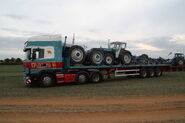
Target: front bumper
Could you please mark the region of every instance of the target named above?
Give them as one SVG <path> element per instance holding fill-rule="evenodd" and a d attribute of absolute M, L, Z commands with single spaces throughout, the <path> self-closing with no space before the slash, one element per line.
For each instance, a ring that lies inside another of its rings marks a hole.
<path fill-rule="evenodd" d="M 31 85 L 32 83 L 31 77 L 30 76 L 26 76 L 25 78 L 24 76 L 24 81 L 25 85 Z"/>

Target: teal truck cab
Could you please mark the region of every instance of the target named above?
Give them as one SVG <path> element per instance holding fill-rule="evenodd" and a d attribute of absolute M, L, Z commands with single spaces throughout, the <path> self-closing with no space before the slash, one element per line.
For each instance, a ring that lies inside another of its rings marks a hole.
<path fill-rule="evenodd" d="M 53 80 L 51 79 L 54 79 L 54 74 L 58 71 L 62 71 L 63 66 L 62 49 L 62 45 L 61 36 L 57 35 L 53 36 L 41 36 L 33 37 L 29 38 L 27 42 L 25 42 L 24 53 L 25 53 L 24 68 L 24 80 L 26 85 L 28 85 L 32 84 L 37 81 L 44 81 L 46 82 L 41 84 L 45 84 L 45 86 L 49 86 Z"/>

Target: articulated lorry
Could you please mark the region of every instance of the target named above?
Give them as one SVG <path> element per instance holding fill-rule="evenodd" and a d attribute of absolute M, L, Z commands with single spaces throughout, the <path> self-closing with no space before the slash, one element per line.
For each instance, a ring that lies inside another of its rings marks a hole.
<path fill-rule="evenodd" d="M 143 78 L 150 77 L 158 77 L 162 76 L 163 71 L 184 70 L 185 66 L 173 66 L 169 64 L 138 64 L 136 63 L 132 64 L 132 55 L 130 51 L 126 50 L 126 43 L 120 42 L 113 42 L 109 44 L 108 48 L 93 48 L 89 50 L 85 51 L 83 47 L 79 45 L 68 44 L 66 36 L 64 42 L 60 35 L 48 35 L 46 36 L 37 36 L 29 38 L 25 43 L 24 50 L 25 55 L 24 66 L 24 80 L 25 84 L 29 86 L 35 84 L 40 85 L 44 87 L 48 87 L 60 83 L 69 83 L 74 82 L 82 84 L 89 82 L 96 83 L 100 82 L 107 78 L 111 78 L 113 74 L 115 77 L 124 76 L 130 76 L 134 77 L 135 76 Z"/>

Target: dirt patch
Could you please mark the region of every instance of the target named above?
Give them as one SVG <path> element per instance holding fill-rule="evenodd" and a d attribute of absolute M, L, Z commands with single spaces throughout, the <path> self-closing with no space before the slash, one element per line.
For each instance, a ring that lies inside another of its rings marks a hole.
<path fill-rule="evenodd" d="M 0 122 L 48 122 L 48 123 L 52 122 L 79 123 L 94 122 L 99 123 L 128 122 L 159 121 L 166 121 L 170 120 L 175 121 L 185 121 L 185 95 L 173 95 L 171 96 L 155 96 L 145 97 L 141 96 L 137 97 L 111 97 L 77 98 L 68 98 L 64 97 L 52 98 L 0 98 Z"/>

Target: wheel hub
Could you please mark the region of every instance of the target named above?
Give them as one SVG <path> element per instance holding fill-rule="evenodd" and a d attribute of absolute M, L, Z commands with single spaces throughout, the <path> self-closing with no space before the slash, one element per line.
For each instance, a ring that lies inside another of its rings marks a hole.
<path fill-rule="evenodd" d="M 131 59 L 130 56 L 126 55 L 124 56 L 124 60 L 127 64 L 130 63 Z"/>
<path fill-rule="evenodd" d="M 50 77 L 47 76 L 43 78 L 43 81 L 45 85 L 49 85 L 51 82 L 52 81 Z"/>
<path fill-rule="evenodd" d="M 92 78 L 94 82 L 98 82 L 100 78 L 98 74 L 97 76 L 96 73 Z"/>
<path fill-rule="evenodd" d="M 102 62 L 102 58 L 101 54 L 94 54 L 93 59 L 94 63 L 99 64 Z"/>
<path fill-rule="evenodd" d="M 74 49 L 71 54 L 72 58 L 75 62 L 80 62 L 83 58 L 83 54 L 82 56 L 83 52 L 81 50 L 75 49 Z"/>
<path fill-rule="evenodd" d="M 112 58 L 108 56 L 107 58 L 106 56 L 106 62 L 107 64 L 111 64 L 112 62 Z"/>
<path fill-rule="evenodd" d="M 86 79 L 86 76 L 84 75 L 80 75 L 79 78 L 79 82 L 81 83 L 85 83 Z"/>

